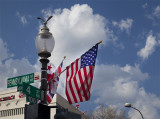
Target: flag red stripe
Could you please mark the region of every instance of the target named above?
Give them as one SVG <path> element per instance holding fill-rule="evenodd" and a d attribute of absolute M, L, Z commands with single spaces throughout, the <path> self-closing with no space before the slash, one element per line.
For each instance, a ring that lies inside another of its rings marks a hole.
<path fill-rule="evenodd" d="M 74 71 L 73 71 L 74 76 L 72 77 L 72 79 L 69 80 L 71 81 L 72 88 L 70 87 L 70 89 L 73 89 L 73 90 L 71 90 L 71 93 L 74 100 L 74 102 L 78 102 L 79 101 L 78 93 L 77 93 L 76 86 L 75 86 L 74 79 L 76 78 L 77 70 L 79 69 L 77 67 L 78 66 L 78 60 L 76 60 L 76 62 L 74 63 L 73 68 Z M 74 96 L 75 95 L 75 97 Z M 72 70 L 72 69 L 71 70 Z M 73 92 L 72 91 L 73 91 Z"/>
<path fill-rule="evenodd" d="M 80 86 L 79 92 L 85 99 L 86 101 L 86 96 L 84 96 L 85 91 L 83 83 L 82 74 L 81 76 L 81 71 L 78 72 L 80 82 L 81 84 L 81 88 Z M 81 90 L 82 92 L 84 94 L 81 94 Z M 81 70 L 83 70 L 82 68 Z"/>
<path fill-rule="evenodd" d="M 87 84 L 88 90 L 88 94 L 87 95 L 89 100 L 90 96 L 90 91 L 92 82 L 93 74 L 93 66 L 89 66 L 88 69 L 89 67 L 88 79 Z"/>
<path fill-rule="evenodd" d="M 86 78 L 84 82 L 84 84 L 86 92 L 87 100 L 89 100 L 90 94 L 90 89 L 89 84 L 91 79 L 90 74 L 90 68 L 89 67 L 85 67 L 87 68 L 85 73 L 87 74 L 85 74 Z"/>
<path fill-rule="evenodd" d="M 71 100 L 68 92 L 69 90 L 67 84 L 68 86 L 68 79 L 67 77 L 66 79 L 66 95 L 68 100 L 71 105 L 72 103 L 72 101 Z M 69 67 L 65 68 L 67 69 L 66 74 L 68 78 L 69 74 Z"/>
<path fill-rule="evenodd" d="M 87 85 L 87 79 L 88 81 L 87 76 L 87 72 L 86 67 L 83 68 L 84 74 L 84 78 L 85 78 L 82 85 L 84 86 L 84 95 L 86 99 L 88 99 L 86 86 L 84 85 Z"/>
<path fill-rule="evenodd" d="M 76 90 L 78 94 L 78 96 L 80 100 L 81 103 L 83 100 L 81 94 L 79 93 L 79 89 L 76 78 L 75 76 L 74 79 L 73 78 L 74 82 L 75 85 L 76 89 Z"/>
<path fill-rule="evenodd" d="M 68 89 L 66 89 L 66 95 L 69 103 L 72 104 L 72 102 L 68 93 Z"/>
<path fill-rule="evenodd" d="M 77 92 L 75 92 L 77 95 L 77 99 L 78 97 L 77 102 L 81 101 L 79 102 L 83 101 L 82 97 L 80 93 L 78 93 L 79 91 L 79 87 L 77 81 L 79 80 L 78 73 L 80 65 L 80 59 L 77 59 L 76 62 L 76 66 L 75 64 L 76 68 L 76 72 L 75 76 L 73 80 L 74 80 L 74 84 L 76 89 L 74 90 Z"/>
<path fill-rule="evenodd" d="M 90 98 L 90 92 L 92 81 L 92 77 L 93 79 L 92 74 L 93 76 L 92 71 L 92 66 L 87 67 L 89 68 L 89 70 L 88 77 L 89 77 L 87 81 L 87 88 L 88 86 L 87 91 L 87 95 L 89 101 Z"/>
<path fill-rule="evenodd" d="M 70 90 L 72 94 L 74 101 L 75 102 L 77 102 L 77 99 L 74 92 L 72 85 L 72 80 L 74 79 L 72 79 L 74 72 L 74 66 L 73 65 L 75 64 L 72 64 L 71 69 L 71 76 L 69 80 L 69 84 Z"/>
<path fill-rule="evenodd" d="M 88 81 L 89 86 L 87 87 L 89 87 L 88 90 L 89 88 L 88 93 L 89 93 L 88 100 L 90 97 L 90 93 L 91 87 L 93 76 L 93 71 L 94 67 L 93 66 L 89 66 L 89 72 L 90 70 L 89 76 L 90 74 L 90 79 Z"/>
<path fill-rule="evenodd" d="M 91 79 L 90 77 L 91 81 L 89 87 L 91 88 L 92 81 L 93 77 L 94 70 L 94 66 L 89 66 L 90 70 L 90 75 Z"/>

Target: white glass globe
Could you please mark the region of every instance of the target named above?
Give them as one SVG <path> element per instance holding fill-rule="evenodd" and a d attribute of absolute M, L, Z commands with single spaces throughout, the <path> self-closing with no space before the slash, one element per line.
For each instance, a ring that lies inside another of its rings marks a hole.
<path fill-rule="evenodd" d="M 55 43 L 53 36 L 48 38 L 42 38 L 42 37 L 38 35 L 36 39 L 36 46 L 38 53 L 44 52 L 48 52 L 51 53 L 53 51 Z"/>
<path fill-rule="evenodd" d="M 51 53 L 53 50 L 55 45 L 55 41 L 52 35 L 49 31 L 49 29 L 45 30 L 47 29 L 46 28 L 42 29 L 40 33 L 38 35 L 36 39 L 36 48 L 38 52 L 39 56 L 44 57 L 42 56 L 46 54 L 51 55 Z M 48 55 L 47 57 L 49 57 Z"/>

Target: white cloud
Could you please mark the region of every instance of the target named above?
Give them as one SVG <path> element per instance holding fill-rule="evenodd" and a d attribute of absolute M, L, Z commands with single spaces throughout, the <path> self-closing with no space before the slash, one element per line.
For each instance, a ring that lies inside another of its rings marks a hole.
<path fill-rule="evenodd" d="M 54 17 L 48 22 L 48 26 L 55 39 L 55 48 L 50 59 L 53 62 L 57 65 L 60 62 L 59 59 L 62 59 L 65 54 L 67 57 L 65 62 L 70 63 L 73 61 L 85 52 L 95 44 L 99 41 L 101 40 L 103 41 L 103 45 L 105 45 L 110 41 L 116 42 L 116 37 L 114 36 L 113 31 L 108 28 L 107 25 L 108 20 L 98 14 L 93 14 L 93 9 L 89 6 L 86 4 L 81 5 L 77 4 L 68 9 L 57 9 L 53 13 L 51 9 L 43 10 L 41 11 L 44 13 L 50 13 L 45 16 L 46 17 L 47 17 L 51 15 Z"/>
<path fill-rule="evenodd" d="M 149 79 L 149 75 L 147 73 L 143 73 L 136 64 L 135 66 L 125 65 L 127 66 L 122 67 L 118 65 L 106 65 L 100 64 L 102 65 L 98 65 L 94 68 L 96 69 L 95 71 L 92 88 L 92 96 L 96 97 L 95 103 L 101 104 L 102 103 L 109 105 L 111 105 L 122 108 L 126 102 L 131 102 L 132 105 L 140 110 L 144 116 L 145 119 L 159 119 L 160 115 L 158 111 L 160 108 L 160 98 L 155 95 L 156 94 L 147 93 L 144 88 L 139 86 L 140 81 L 145 81 L 143 80 Z M 141 118 L 139 113 L 135 110 L 131 109 L 129 109 L 129 117 L 131 117 L 131 119 L 136 119 Z"/>
<path fill-rule="evenodd" d="M 152 20 L 154 26 L 158 26 L 159 25 L 160 13 L 160 5 L 156 6 L 150 14 L 146 14 L 145 16 L 149 19 Z"/>
<path fill-rule="evenodd" d="M 160 18 L 160 6 L 157 6 L 154 10 L 153 15 L 159 18 Z"/>
<path fill-rule="evenodd" d="M 19 15 L 21 14 L 18 12 L 17 11 L 16 15 L 20 20 L 22 24 L 27 24 L 27 21 L 26 16 Z"/>
<path fill-rule="evenodd" d="M 156 95 L 149 93 L 145 93 L 147 92 L 143 89 L 145 88 L 140 88 L 138 91 L 138 95 L 136 96 L 137 98 L 135 102 L 135 103 L 132 104 L 133 107 L 135 107 L 140 110 L 143 115 L 145 119 L 158 119 L 160 116 L 160 115 L 158 111 L 160 108 L 160 97 L 159 99 Z M 129 116 L 133 118 L 130 119 L 136 119 L 141 118 L 141 117 L 140 113 L 135 110 L 131 109 L 129 112 Z"/>
<path fill-rule="evenodd" d="M 151 34 L 149 34 L 146 41 L 145 47 L 141 49 L 141 50 L 137 52 L 138 57 L 139 56 L 144 60 L 148 58 L 150 54 L 151 55 L 155 50 L 155 48 L 157 45 L 158 44 L 156 40 L 156 37 Z"/>
<path fill-rule="evenodd" d="M 142 9 L 143 7 L 144 9 L 148 7 L 148 4 L 146 3 L 142 5 Z"/>
<path fill-rule="evenodd" d="M 30 64 L 30 62 L 26 59 L 25 58 L 19 59 L 12 59 L 13 55 L 14 54 L 10 54 L 8 49 L 7 47 L 7 43 L 5 43 L 1 38 L 0 40 L 0 55 L 1 53 L 0 58 L 0 78 L 1 76 L 0 85 L 0 91 L 8 90 L 7 89 L 7 79 L 13 77 L 20 75 L 24 75 L 30 73 L 36 72 L 36 70 L 35 66 Z"/>
<path fill-rule="evenodd" d="M 1 53 L 0 58 L 0 63 L 1 65 L 1 61 L 2 61 L 8 58 L 13 56 L 13 54 L 10 54 L 7 48 L 7 43 L 5 43 L 0 37 L 0 55 Z"/>
<path fill-rule="evenodd" d="M 121 67 L 118 65 L 106 65 L 100 64 L 102 65 L 97 65 L 96 67 L 93 83 L 93 87 L 92 89 L 94 93 L 91 93 L 99 98 L 96 99 L 97 104 L 98 103 L 103 103 L 103 102 L 107 104 L 120 104 L 125 103 L 125 101 L 129 100 L 134 101 L 137 94 L 139 85 L 139 82 L 145 80 L 149 78 L 148 74 L 141 71 L 138 66 L 132 67 L 134 66 L 127 65 L 123 67 Z"/>
<path fill-rule="evenodd" d="M 127 31 L 125 32 L 129 34 L 129 32 L 131 28 L 133 23 L 133 19 L 126 18 L 128 19 L 124 20 L 123 19 L 119 22 L 114 21 L 111 23 L 115 26 L 117 26 L 121 29 L 119 30 L 125 31 Z"/>

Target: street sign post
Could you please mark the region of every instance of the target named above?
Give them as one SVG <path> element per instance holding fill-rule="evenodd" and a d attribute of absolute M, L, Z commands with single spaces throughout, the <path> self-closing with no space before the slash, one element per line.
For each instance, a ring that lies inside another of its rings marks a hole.
<path fill-rule="evenodd" d="M 8 78 L 7 83 L 7 88 L 16 87 L 14 86 L 22 85 L 23 82 L 28 83 L 34 83 L 40 81 L 41 77 L 40 79 L 41 73 L 39 72 L 35 72 L 37 73 L 33 73 L 29 74 L 16 77 L 10 78 Z"/>
<path fill-rule="evenodd" d="M 31 103 L 32 104 L 37 104 L 37 99 L 33 97 L 29 96 L 31 95 L 26 95 L 26 101 Z"/>
<path fill-rule="evenodd" d="M 41 99 L 41 90 L 35 87 L 24 82 L 23 81 L 23 86 L 22 84 L 23 88 L 22 92 L 27 95 L 28 95 L 37 99 Z"/>

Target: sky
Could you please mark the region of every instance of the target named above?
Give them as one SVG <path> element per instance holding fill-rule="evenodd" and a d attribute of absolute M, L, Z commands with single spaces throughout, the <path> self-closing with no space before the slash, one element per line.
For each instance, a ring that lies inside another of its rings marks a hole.
<path fill-rule="evenodd" d="M 47 24 L 55 40 L 55 47 L 50 58 L 50 62 L 57 66 L 60 64 L 64 56 L 66 56 L 62 70 L 63 69 L 93 46 L 99 41 L 102 40 L 102 42 L 99 46 L 92 87 L 91 92 L 91 97 L 90 101 L 79 103 L 81 111 L 87 111 L 96 109 L 99 104 L 104 104 L 108 106 L 113 106 L 126 111 L 131 119 L 136 119 L 141 118 L 139 113 L 134 110 L 123 107 L 126 102 L 130 102 L 135 107 L 141 111 L 145 119 L 158 119 L 160 115 L 160 58 L 159 54 L 160 50 L 160 1 L 156 0 L 33 0 L 16 0 L 12 1 L 10 0 L 0 1 L 0 2 L 0 91 L 11 90 L 14 88 L 7 89 L 7 80 L 8 78 L 22 75 L 36 72 L 40 72 L 41 64 L 39 63 L 39 59 L 35 45 L 35 39 L 42 25 L 42 22 L 35 18 L 40 17 L 46 19 L 52 15 L 53 17 Z M 65 81 L 66 75 L 65 71 L 60 78 L 58 89 L 58 91 L 65 99 Z"/>

